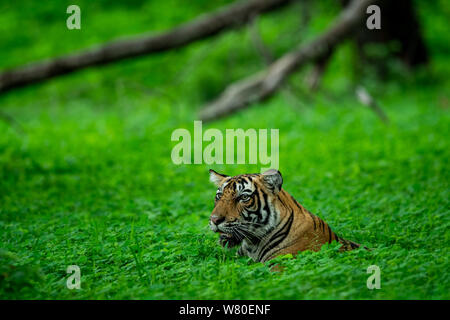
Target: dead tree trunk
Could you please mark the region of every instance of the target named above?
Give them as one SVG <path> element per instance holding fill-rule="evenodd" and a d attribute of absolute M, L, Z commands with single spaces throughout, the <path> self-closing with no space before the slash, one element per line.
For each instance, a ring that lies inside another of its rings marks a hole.
<path fill-rule="evenodd" d="M 204 121 L 212 120 L 223 116 L 241 109 L 252 103 L 266 99 L 276 92 L 280 87 L 285 79 L 293 72 L 307 63 L 319 60 L 324 57 L 346 38 L 350 36 L 360 25 L 361 21 L 366 17 L 366 9 L 369 5 L 377 3 L 377 0 L 353 0 L 343 11 L 328 30 L 311 42 L 301 46 L 297 49 L 286 54 L 274 62 L 265 70 L 259 73 L 239 81 L 228 86 L 225 90 L 218 98 L 203 109 L 200 114 L 200 118 Z"/>
<path fill-rule="evenodd" d="M 0 93 L 11 89 L 21 87 L 89 67 L 102 65 L 128 58 L 164 51 L 181 47 L 198 40 L 213 36 L 227 29 L 243 24 L 255 15 L 275 9 L 287 4 L 293 0 L 248 0 L 234 3 L 209 14 L 200 17 L 164 33 L 131 39 L 114 41 L 101 46 L 78 53 L 40 62 L 4 72 L 0 76 Z"/>

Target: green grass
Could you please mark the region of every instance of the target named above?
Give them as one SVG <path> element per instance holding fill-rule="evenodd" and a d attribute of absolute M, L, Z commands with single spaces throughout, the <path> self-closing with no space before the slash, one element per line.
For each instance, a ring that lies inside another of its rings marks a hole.
<path fill-rule="evenodd" d="M 12 299 L 393 299 L 449 299 L 449 161 L 450 155 L 448 102 L 450 89 L 448 39 L 435 37 L 446 19 L 432 4 L 421 4 L 421 14 L 439 12 L 423 18 L 425 35 L 430 42 L 433 64 L 427 69 L 410 73 L 401 69 L 388 81 L 378 81 L 367 75 L 359 80 L 352 72 L 352 46 L 348 43 L 337 52 L 325 75 L 323 89 L 314 94 L 302 89 L 303 72 L 292 77 L 291 82 L 298 90 L 296 99 L 284 93 L 228 118 L 206 125 L 223 130 L 227 128 L 278 128 L 280 133 L 280 169 L 284 178 L 284 187 L 307 208 L 321 217 L 341 236 L 363 244 L 374 249 L 339 253 L 335 245 L 330 245 L 315 253 L 303 252 L 295 259 L 278 259 L 287 267 L 283 273 L 272 273 L 266 265 L 235 257 L 235 252 L 222 249 L 207 224 L 216 188 L 210 183 L 207 165 L 174 165 L 171 161 L 171 131 L 181 127 L 191 130 L 200 106 L 218 94 L 226 84 L 261 68 L 263 64 L 252 48 L 246 30 L 234 31 L 177 51 L 85 71 L 0 96 L 0 110 L 14 117 L 25 128 L 23 134 L 8 123 L 0 122 L 0 299 Z M 101 2 L 90 11 L 82 2 L 82 32 L 64 30 L 64 7 L 48 4 L 34 8 L 3 3 L 6 33 L 0 32 L 1 41 L 11 50 L 0 50 L 0 67 L 4 68 L 81 48 L 118 36 L 165 28 L 193 17 L 205 9 L 201 1 L 172 10 L 169 4 L 150 2 L 142 6 L 138 2 L 126 8 Z M 279 55 L 297 41 L 312 36 L 325 27 L 335 11 L 319 14 L 305 35 L 292 34 L 277 42 L 277 36 L 298 26 L 299 15 L 291 9 L 277 12 L 261 19 L 260 28 L 267 43 Z M 391 123 L 387 127 L 369 110 L 356 101 L 351 89 L 355 78 L 369 88 L 389 116 Z M 66 289 L 66 267 L 75 264 L 81 267 L 81 290 Z M 366 270 L 371 264 L 381 267 L 381 290 L 368 290 Z M 220 165 L 212 168 L 228 174 L 258 172 L 260 167 L 253 165 Z M 12 23 L 23 12 L 22 26 Z M 32 27 L 45 19 L 40 33 Z M 325 5 L 317 5 L 316 11 L 329 7 Z"/>

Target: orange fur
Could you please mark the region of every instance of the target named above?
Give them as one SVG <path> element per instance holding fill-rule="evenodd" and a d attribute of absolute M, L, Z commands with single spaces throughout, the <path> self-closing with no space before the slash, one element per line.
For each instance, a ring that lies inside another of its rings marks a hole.
<path fill-rule="evenodd" d="M 341 250 L 351 250 L 361 246 L 357 244 L 341 238 L 334 233 L 326 222 L 310 212 L 294 199 L 288 192 L 281 188 L 282 181 L 281 174 L 277 171 L 271 169 L 269 173 L 259 174 L 242 175 L 230 177 L 211 171 L 211 180 L 219 186 L 214 209 L 211 215 L 211 228 L 215 231 L 222 232 L 221 239 L 222 244 L 232 246 L 241 244 L 239 254 L 251 256 L 255 261 L 265 262 L 280 255 L 289 254 L 295 255 L 300 251 L 310 250 L 317 251 L 324 244 L 336 241 L 342 244 Z"/>

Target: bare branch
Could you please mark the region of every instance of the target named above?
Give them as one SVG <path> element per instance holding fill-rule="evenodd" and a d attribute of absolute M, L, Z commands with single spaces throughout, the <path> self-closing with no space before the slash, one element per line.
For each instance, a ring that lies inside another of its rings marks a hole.
<path fill-rule="evenodd" d="M 267 65 L 268 65 L 273 62 L 274 58 L 274 57 L 272 53 L 265 45 L 260 33 L 258 29 L 258 16 L 255 16 L 250 19 L 249 25 L 248 23 L 248 28 L 251 41 L 257 52 L 262 58 Z"/>
<path fill-rule="evenodd" d="M 269 48 L 265 45 L 261 35 L 258 29 L 257 20 L 257 16 L 250 20 L 249 25 L 249 30 L 250 36 L 252 43 L 256 50 L 258 54 L 265 63 L 266 65 L 270 65 L 274 60 L 274 55 Z M 294 93 L 294 88 L 288 83 L 284 83 L 281 89 L 282 93 L 286 96 L 286 98 L 298 105 L 302 105 L 298 98 Z"/>
<path fill-rule="evenodd" d="M 364 87 L 360 86 L 358 86 L 355 92 L 358 99 L 361 103 L 372 109 L 379 118 L 386 124 L 390 121 L 389 120 L 387 116 L 383 110 L 378 104 Z"/>
<path fill-rule="evenodd" d="M 84 68 L 106 64 L 128 58 L 164 51 L 181 47 L 198 40 L 210 37 L 230 28 L 235 27 L 247 22 L 249 18 L 255 15 L 272 10 L 287 4 L 293 0 L 247 0 L 231 4 L 211 13 L 199 17 L 187 23 L 181 25 L 169 31 L 154 35 L 149 35 L 132 39 L 118 40 L 74 54 L 36 63 L 0 73 L 0 92 L 2 92 L 73 72 Z"/>
<path fill-rule="evenodd" d="M 241 109 L 256 101 L 261 101 L 271 96 L 278 90 L 285 79 L 294 71 L 308 62 L 314 61 L 324 56 L 351 34 L 365 16 L 367 6 L 377 2 L 377 0 L 354 0 L 337 18 L 329 29 L 314 40 L 286 54 L 274 62 L 265 70 L 230 85 L 225 90 L 218 98 L 203 109 L 200 114 L 200 118 L 204 121 L 212 120 Z"/>
<path fill-rule="evenodd" d="M 306 79 L 307 85 L 308 86 L 310 90 L 314 91 L 318 89 L 324 73 L 333 53 L 332 49 L 331 51 L 324 55 L 324 56 L 317 60 L 311 72 Z"/>

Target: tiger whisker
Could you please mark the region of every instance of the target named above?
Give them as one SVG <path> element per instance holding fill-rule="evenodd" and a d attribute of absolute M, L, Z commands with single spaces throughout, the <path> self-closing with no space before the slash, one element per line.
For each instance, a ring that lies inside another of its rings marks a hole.
<path fill-rule="evenodd" d="M 263 239 L 262 236 L 256 233 L 246 229 L 240 228 L 242 227 L 237 227 L 237 228 L 241 233 L 245 235 L 246 238 L 250 241 L 252 241 L 253 240 L 249 238 L 252 237 L 253 237 L 259 240 L 261 240 Z"/>
<path fill-rule="evenodd" d="M 234 237 L 235 236 L 238 240 L 238 241 L 242 241 L 244 237 L 242 234 L 243 233 L 240 233 L 238 229 L 236 229 L 232 231 Z"/>
<path fill-rule="evenodd" d="M 236 232 L 238 232 L 243 240 L 244 238 L 250 241 L 251 241 L 247 235 L 240 230 L 238 229 L 236 229 Z"/>
<path fill-rule="evenodd" d="M 255 235 L 264 236 L 265 236 L 266 232 L 265 230 L 255 229 L 256 230 L 251 230 L 251 229 L 247 227 L 249 226 L 241 225 L 238 227 L 240 228 Z"/>

